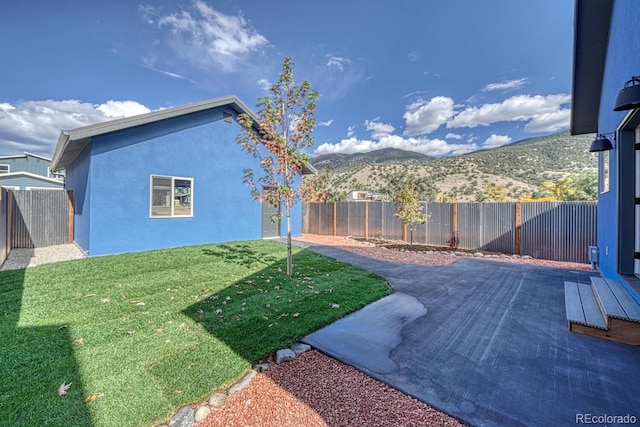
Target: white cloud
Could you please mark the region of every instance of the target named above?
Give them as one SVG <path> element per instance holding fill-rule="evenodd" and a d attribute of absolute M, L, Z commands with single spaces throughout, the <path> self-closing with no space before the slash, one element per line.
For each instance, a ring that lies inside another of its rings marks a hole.
<path fill-rule="evenodd" d="M 403 135 L 410 136 L 423 135 L 434 131 L 449 120 L 454 114 L 454 103 L 453 99 L 442 96 L 437 96 L 427 101 L 423 100 L 419 100 L 409 105 L 403 116 L 406 123 L 406 128 Z"/>
<path fill-rule="evenodd" d="M 408 53 L 408 58 L 410 62 L 415 62 L 419 57 L 419 55 L 417 51 L 412 51 Z"/>
<path fill-rule="evenodd" d="M 116 101 L 110 100 L 105 103 L 97 106 L 96 109 L 104 114 L 105 117 L 110 118 L 118 118 L 131 116 L 150 112 L 151 110 L 145 106 L 135 101 Z"/>
<path fill-rule="evenodd" d="M 391 124 L 386 124 L 379 122 L 379 118 L 375 118 L 370 121 L 366 120 L 364 123 L 366 130 L 370 131 L 372 132 L 371 137 L 375 140 L 379 140 L 390 135 L 395 129 Z"/>
<path fill-rule="evenodd" d="M 328 67 L 335 67 L 339 69 L 340 71 L 344 71 L 345 66 L 351 63 L 351 60 L 347 58 L 341 57 L 330 57 L 326 65 Z"/>
<path fill-rule="evenodd" d="M 367 152 L 387 148 L 394 148 L 417 152 L 432 156 L 455 155 L 462 154 L 478 150 L 480 148 L 475 144 L 452 144 L 440 139 L 429 139 L 424 137 L 412 138 L 414 137 L 407 138 L 396 135 L 388 135 L 376 140 L 363 140 L 353 137 L 345 139 L 335 144 L 325 143 L 317 147 L 314 154 L 318 155 L 336 153 L 344 153 L 348 154 L 360 152 Z"/>
<path fill-rule="evenodd" d="M 257 81 L 259 87 L 260 87 L 266 92 L 268 92 L 270 89 L 272 85 L 267 79 L 262 78 Z"/>
<path fill-rule="evenodd" d="M 500 90 L 512 90 L 521 88 L 525 83 L 529 79 L 525 78 L 518 79 L 512 80 L 496 83 L 486 84 L 481 90 L 483 92 L 495 91 Z"/>
<path fill-rule="evenodd" d="M 482 144 L 482 149 L 490 149 L 499 147 L 508 144 L 512 141 L 511 137 L 505 135 L 501 135 L 491 134 L 490 137 L 485 140 Z"/>
<path fill-rule="evenodd" d="M 463 138 L 463 136 L 458 134 L 452 133 L 446 133 L 448 134 L 444 137 L 447 139 L 456 139 L 458 140 Z"/>
<path fill-rule="evenodd" d="M 331 126 L 332 122 L 333 124 L 333 119 L 328 120 L 323 122 L 318 122 L 317 121 L 316 126 L 326 127 Z"/>
<path fill-rule="evenodd" d="M 209 6 L 201 1 L 195 1 L 190 9 L 159 17 L 156 21 L 152 17 L 154 8 L 145 8 L 141 9 L 144 18 L 147 23 L 154 23 L 160 28 L 166 28 L 170 31 L 167 36 L 174 55 L 200 68 L 208 68 L 214 65 L 220 65 L 223 71 L 232 72 L 251 54 L 263 52 L 269 43 L 265 37 L 252 28 L 242 15 L 227 15 Z"/>
<path fill-rule="evenodd" d="M 468 107 L 447 122 L 447 128 L 453 128 L 485 126 L 502 121 L 527 121 L 524 130 L 530 132 L 549 132 L 567 128 L 569 124 L 570 110 L 561 108 L 570 102 L 571 97 L 567 94 L 554 94 L 545 96 L 519 95 L 508 98 L 500 103 L 486 104 L 479 107 Z"/>
<path fill-rule="evenodd" d="M 347 130 L 347 138 L 349 138 L 353 137 L 354 134 L 355 136 L 355 132 L 356 126 L 354 125 L 350 126 L 349 126 Z"/>
<path fill-rule="evenodd" d="M 76 100 L 42 100 L 24 102 L 13 105 L 5 103 L 0 105 L 0 147 L 4 155 L 16 154 L 27 151 L 48 156 L 52 155 L 61 130 L 67 130 L 114 119 L 143 113 L 151 111 L 146 107 L 134 101 L 109 101 L 98 105 Z"/>

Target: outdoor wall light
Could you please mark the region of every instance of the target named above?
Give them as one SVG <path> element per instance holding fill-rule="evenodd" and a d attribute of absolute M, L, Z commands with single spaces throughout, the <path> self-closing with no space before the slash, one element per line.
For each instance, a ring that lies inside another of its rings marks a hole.
<path fill-rule="evenodd" d="M 616 100 L 614 111 L 620 111 L 640 108 L 640 76 L 634 76 L 626 82 L 624 87 L 619 93 Z"/>
<path fill-rule="evenodd" d="M 599 134 L 597 138 L 593 141 L 589 149 L 589 152 L 596 152 L 612 150 L 614 148 L 612 143 L 610 139 L 605 136 L 607 134 Z M 614 142 L 616 138 L 615 132 L 611 133 Z"/>

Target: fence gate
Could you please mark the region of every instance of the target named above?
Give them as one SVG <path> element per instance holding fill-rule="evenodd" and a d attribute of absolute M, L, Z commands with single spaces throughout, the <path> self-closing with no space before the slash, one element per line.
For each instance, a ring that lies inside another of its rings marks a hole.
<path fill-rule="evenodd" d="M 72 192 L 57 190 L 14 190 L 8 192 L 9 215 L 10 243 L 10 248 L 26 248 L 43 247 L 61 244 L 66 244 L 72 241 L 72 210 L 71 206 Z"/>

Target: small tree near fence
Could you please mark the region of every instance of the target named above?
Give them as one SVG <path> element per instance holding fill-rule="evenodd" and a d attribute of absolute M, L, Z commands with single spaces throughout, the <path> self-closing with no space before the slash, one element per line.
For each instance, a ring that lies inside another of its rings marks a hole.
<path fill-rule="evenodd" d="M 263 203 L 267 203 L 277 209 L 278 213 L 272 219 L 275 223 L 281 216 L 280 206 L 284 205 L 287 225 L 287 244 L 288 248 L 287 267 L 287 275 L 292 276 L 292 259 L 290 213 L 292 207 L 300 198 L 300 187 L 295 185 L 297 176 L 301 174 L 308 160 L 308 156 L 303 151 L 313 146 L 313 129 L 316 121 L 314 116 L 318 94 L 305 79 L 300 86 L 294 84 L 292 67 L 294 62 L 288 56 L 283 62 L 282 71 L 277 82 L 269 90 L 270 96 L 258 98 L 258 110 L 257 115 L 260 122 L 257 130 L 250 116 L 242 113 L 238 119 L 242 132 L 235 138 L 243 150 L 258 158 L 264 175 L 256 179 L 253 169 L 244 169 L 244 182 L 251 188 L 251 196 Z"/>
<path fill-rule="evenodd" d="M 415 226 L 420 224 L 424 224 L 429 220 L 429 215 L 424 213 L 419 197 L 419 192 L 417 186 L 409 182 L 407 182 L 394 194 L 393 199 L 396 211 L 395 216 L 401 220 L 406 225 L 410 227 L 410 244 L 412 244 L 412 237 Z"/>

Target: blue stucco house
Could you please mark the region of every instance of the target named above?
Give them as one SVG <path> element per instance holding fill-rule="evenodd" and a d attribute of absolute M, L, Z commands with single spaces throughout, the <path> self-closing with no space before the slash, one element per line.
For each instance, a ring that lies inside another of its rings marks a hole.
<path fill-rule="evenodd" d="M 53 173 L 50 167 L 52 159 L 39 155 L 26 152 L 22 154 L 0 156 L 0 187 L 17 190 L 38 189 L 63 189 L 64 185 L 64 173 Z"/>
<path fill-rule="evenodd" d="M 243 182 L 244 168 L 260 168 L 257 160 L 243 152 L 235 139 L 241 128 L 236 121 L 238 114 L 247 113 L 258 123 L 254 113 L 234 95 L 204 101 L 61 132 L 54 154 L 52 170 L 66 169 L 66 190 L 73 190 L 74 218 L 74 236 L 76 244 L 90 256 L 140 251 L 216 242 L 276 237 L 283 234 L 282 224 L 270 222 L 273 209 L 252 199 L 249 190 Z M 292 235 L 301 233 L 301 209 L 298 204 L 292 212 Z"/>
<path fill-rule="evenodd" d="M 640 304 L 640 199 L 640 93 L 639 87 L 625 93 L 635 92 L 638 98 L 636 103 L 623 105 L 618 97 L 623 88 L 629 88 L 635 84 L 634 77 L 640 76 L 640 37 L 638 30 L 640 19 L 640 0 L 575 0 L 574 42 L 574 61 L 571 128 L 572 134 L 596 133 L 601 135 L 591 148 L 599 158 L 599 183 L 597 247 L 593 252 L 597 268 L 606 283 L 612 284 L 619 283 L 627 293 L 619 293 L 618 300 L 628 300 Z M 623 310 L 636 313 L 636 322 L 640 322 L 639 308 L 631 304 Z M 640 328 L 635 328 L 634 341 L 640 345 Z M 632 322 L 626 326 L 636 325 Z"/>

